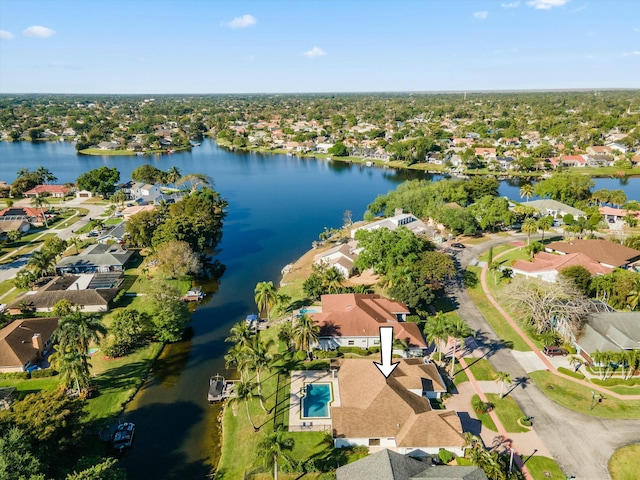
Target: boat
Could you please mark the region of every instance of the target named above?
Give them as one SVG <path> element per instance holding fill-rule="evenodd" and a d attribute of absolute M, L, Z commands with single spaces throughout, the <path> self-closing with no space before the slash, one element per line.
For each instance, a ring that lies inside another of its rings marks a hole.
<path fill-rule="evenodd" d="M 143 152 L 136 152 L 136 155 L 139 156 L 143 156 L 146 154 Z"/>
<path fill-rule="evenodd" d="M 198 301 L 202 300 L 205 296 L 206 294 L 201 289 L 201 287 L 194 287 L 190 289 L 189 289 L 182 298 L 183 301 L 191 302 L 192 301 Z"/>
<path fill-rule="evenodd" d="M 365 164 L 367 167 L 371 167 L 373 166 L 373 162 L 369 161 L 366 161 Z"/>
<path fill-rule="evenodd" d="M 225 397 L 223 396 L 225 389 L 225 379 L 221 375 L 217 374 L 214 376 L 210 377 L 209 384 L 209 389 L 207 398 L 209 402 L 214 402 L 222 400 Z"/>
<path fill-rule="evenodd" d="M 131 447 L 133 441 L 135 430 L 135 424 L 129 422 L 118 425 L 113 435 L 112 446 L 121 453 L 125 448 Z"/>
<path fill-rule="evenodd" d="M 258 315 L 254 314 L 249 314 L 251 315 L 247 315 L 246 320 L 245 319 L 246 324 L 252 332 L 256 332 L 259 320 L 259 319 Z"/>

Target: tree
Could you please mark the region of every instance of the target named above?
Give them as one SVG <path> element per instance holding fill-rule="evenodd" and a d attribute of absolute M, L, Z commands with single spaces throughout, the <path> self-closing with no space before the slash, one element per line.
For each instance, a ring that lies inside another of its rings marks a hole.
<path fill-rule="evenodd" d="M 313 319 L 307 315 L 304 314 L 297 318 L 293 328 L 293 338 L 297 345 L 299 350 L 307 351 L 309 360 L 311 357 L 311 349 L 313 344 L 317 343 L 320 331 L 320 327 L 314 323 Z"/>
<path fill-rule="evenodd" d="M 52 338 L 58 343 L 60 351 L 75 351 L 84 358 L 88 364 L 87 356 L 91 342 L 98 344 L 107 332 L 106 328 L 97 314 L 89 313 L 83 313 L 79 311 L 73 311 L 61 319 L 57 328 L 53 333 Z"/>
<path fill-rule="evenodd" d="M 147 314 L 138 311 L 134 309 L 126 309 L 120 310 L 114 315 L 113 320 L 109 328 L 109 332 L 113 338 L 111 346 L 116 348 L 120 356 L 126 354 L 138 345 L 152 329 L 151 321 Z"/>
<path fill-rule="evenodd" d="M 591 290 L 590 286 L 591 278 L 591 274 L 588 269 L 581 265 L 575 265 L 563 269 L 558 272 L 560 276 L 572 282 L 579 290 L 584 295 L 588 296 Z"/>
<path fill-rule="evenodd" d="M 274 480 L 278 480 L 278 462 L 282 461 L 290 465 L 291 459 L 287 452 L 292 451 L 294 446 L 294 439 L 285 437 L 285 434 L 280 427 L 279 429 L 265 437 L 258 445 L 258 456 L 266 468 L 273 469 L 273 476 Z"/>
<path fill-rule="evenodd" d="M 505 396 L 503 392 L 505 383 L 506 384 L 511 384 L 512 380 L 510 374 L 502 371 L 500 371 L 496 373 L 496 383 L 501 383 L 500 396 L 501 400 Z"/>
<path fill-rule="evenodd" d="M 88 462 L 83 459 L 79 462 L 79 468 L 74 469 L 74 472 L 67 475 L 65 480 L 126 480 L 126 472 L 122 469 L 118 467 L 118 460 L 114 458 L 105 458 L 95 464 L 84 464 Z"/>
<path fill-rule="evenodd" d="M 273 359 L 269 352 L 269 348 L 272 344 L 272 342 L 266 343 L 261 340 L 259 335 L 255 335 L 248 346 L 246 354 L 247 356 L 247 363 L 249 368 L 256 370 L 257 385 L 260 404 L 265 413 L 269 413 L 269 412 L 264 405 L 263 400 L 261 386 L 261 373 L 264 368 L 268 368 L 270 366 Z"/>
<path fill-rule="evenodd" d="M 165 172 L 149 164 L 143 164 L 135 169 L 130 175 L 131 179 L 135 181 L 144 183 L 149 184 L 163 183 L 165 176 Z"/>
<path fill-rule="evenodd" d="M 86 190 L 104 197 L 108 196 L 115 191 L 116 185 L 120 178 L 120 172 L 115 168 L 110 168 L 103 166 L 87 172 L 81 175 L 75 180 L 79 190 Z"/>
<path fill-rule="evenodd" d="M 594 186 L 594 182 L 590 177 L 577 173 L 558 173 L 549 178 L 545 179 L 536 184 L 534 188 L 535 194 L 540 197 L 548 197 L 573 206 L 577 201 L 586 201 L 591 197 L 591 193 L 590 189 Z"/>
<path fill-rule="evenodd" d="M 45 250 L 40 250 L 32 253 L 27 263 L 27 267 L 33 271 L 39 278 L 45 276 L 52 271 L 54 264 L 56 256 Z"/>
<path fill-rule="evenodd" d="M 424 327 L 424 331 L 428 344 L 434 343 L 437 351 L 443 352 L 443 345 L 448 339 L 449 334 L 447 318 L 443 314 L 442 312 L 438 312 L 434 318 L 427 320 L 427 321 Z"/>
<path fill-rule="evenodd" d="M 189 311 L 185 303 L 180 301 L 180 295 L 177 289 L 171 285 L 163 281 L 157 281 L 152 285 L 151 292 L 151 296 L 153 304 L 153 308 L 151 318 L 153 326 L 154 334 L 159 341 L 165 343 L 170 343 L 179 341 L 182 337 L 184 330 L 190 319 Z"/>
<path fill-rule="evenodd" d="M 7 480 L 44 480 L 44 475 L 41 476 L 43 467 L 40 460 L 34 453 L 33 448 L 28 437 L 20 428 L 14 426 L 10 426 L 0 434 L 0 478 Z"/>
<path fill-rule="evenodd" d="M 521 227 L 522 232 L 527 234 L 527 245 L 531 244 L 530 243 L 530 237 L 532 233 L 537 233 L 538 229 L 538 223 L 534 218 L 530 217 L 526 218 Z"/>
<path fill-rule="evenodd" d="M 126 200 L 127 200 L 127 196 L 125 192 L 122 190 L 118 190 L 113 193 L 113 194 L 110 199 L 114 204 L 118 205 L 123 206 Z"/>
<path fill-rule="evenodd" d="M 522 198 L 526 198 L 527 203 L 528 202 L 530 198 L 534 194 L 533 189 L 533 185 L 529 183 L 526 183 L 521 186 L 519 191 L 521 199 Z"/>
<path fill-rule="evenodd" d="M 541 230 L 542 232 L 542 237 L 541 241 L 544 242 L 544 237 L 545 231 L 549 230 L 552 227 L 553 223 L 553 217 L 549 216 L 544 216 L 540 218 L 539 218 L 537 222 L 537 228 Z"/>
<path fill-rule="evenodd" d="M 326 269 L 323 278 L 323 284 L 325 288 L 328 293 L 338 293 L 342 289 L 344 278 L 343 274 L 335 267 L 330 268 Z"/>
<path fill-rule="evenodd" d="M 257 284 L 254 290 L 255 296 L 254 298 L 259 311 L 262 311 L 266 310 L 267 314 L 267 320 L 270 320 L 270 308 L 274 305 L 276 298 L 277 293 L 272 281 L 266 282 L 264 281 Z"/>
<path fill-rule="evenodd" d="M 456 354 L 458 340 L 463 340 L 472 335 L 473 331 L 461 318 L 457 317 L 454 321 L 448 322 L 447 328 L 447 332 L 450 337 L 454 339 L 454 347 L 452 355 L 450 376 L 453 377 L 454 373 Z"/>
<path fill-rule="evenodd" d="M 250 413 L 249 406 L 249 400 L 255 397 L 254 390 L 256 386 L 255 382 L 251 382 L 250 380 L 241 380 L 235 384 L 235 388 L 236 396 L 231 398 L 231 402 L 235 402 L 244 401 L 246 408 L 247 417 L 255 432 L 257 432 L 259 429 L 254 423 Z"/>
<path fill-rule="evenodd" d="M 504 198 L 491 196 L 488 195 L 483 197 L 469 208 L 474 214 L 480 226 L 485 230 L 490 228 L 494 230 L 500 225 L 508 226 L 514 223 L 515 216 L 514 212 L 510 210 L 508 201 Z"/>
<path fill-rule="evenodd" d="M 61 383 L 65 389 L 75 387 L 76 394 L 80 395 L 81 391 L 90 385 L 90 364 L 85 356 L 79 353 L 75 350 L 61 350 L 51 355 L 51 363 L 53 368 L 59 372 Z"/>
<path fill-rule="evenodd" d="M 336 142 L 332 147 L 328 149 L 328 153 L 335 156 L 340 157 L 348 156 L 349 152 L 346 146 L 341 142 Z"/>
<path fill-rule="evenodd" d="M 52 315 L 56 317 L 64 317 L 71 314 L 73 312 L 79 310 L 79 306 L 66 299 L 61 299 L 53 306 L 52 311 Z"/>
<path fill-rule="evenodd" d="M 181 179 L 182 176 L 180 171 L 178 167 L 174 166 L 173 166 L 168 169 L 168 170 L 165 177 L 166 182 L 175 186 L 177 182 Z"/>
<path fill-rule="evenodd" d="M 153 255 L 153 260 L 155 260 L 159 269 L 166 277 L 170 279 L 183 277 L 188 274 L 200 274 L 202 266 L 198 255 L 192 250 L 190 245 L 186 242 L 177 240 L 173 240 L 159 245 Z"/>
<path fill-rule="evenodd" d="M 45 212 L 45 205 L 47 208 L 50 204 L 46 197 L 40 196 L 36 196 L 31 199 L 31 203 L 35 208 L 39 208 L 41 210 L 41 214 L 46 227 L 48 228 L 48 221 Z"/>

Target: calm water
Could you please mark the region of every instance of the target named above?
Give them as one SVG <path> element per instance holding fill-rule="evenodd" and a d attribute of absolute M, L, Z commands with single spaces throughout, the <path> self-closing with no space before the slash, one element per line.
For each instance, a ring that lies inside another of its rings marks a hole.
<path fill-rule="evenodd" d="M 121 172 L 121 180 L 127 180 L 131 172 L 143 163 L 151 163 L 164 171 L 175 164 L 183 173 L 205 173 L 214 179 L 216 188 L 230 202 L 218 258 L 227 268 L 215 294 L 193 314 L 193 337 L 188 341 L 169 346 L 154 367 L 153 375 L 126 410 L 125 417 L 138 425 L 133 452 L 122 460 L 131 479 L 204 479 L 209 471 L 210 453 L 217 441 L 216 420 L 219 410 L 206 402 L 209 376 L 224 371 L 225 338 L 231 325 L 256 310 L 253 300 L 253 289 L 258 282 L 266 280 L 279 281 L 281 268 L 303 254 L 324 228 L 341 226 L 344 210 L 352 210 L 354 220 L 361 219 L 367 205 L 377 195 L 388 191 L 404 180 L 424 177 L 423 173 L 362 167 L 334 162 L 277 155 L 230 153 L 217 147 L 213 141 L 206 140 L 191 152 L 149 157 L 110 157 L 78 156 L 70 143 L 0 143 L 0 180 L 12 182 L 20 168 L 36 169 L 40 164 L 50 169 L 61 183 L 74 181 L 80 173 L 102 166 L 115 167 Z M 597 188 L 624 189 L 628 197 L 640 199 L 640 179 L 634 178 L 624 184 L 615 179 L 596 179 Z M 500 194 L 518 199 L 519 186 L 501 182 Z"/>

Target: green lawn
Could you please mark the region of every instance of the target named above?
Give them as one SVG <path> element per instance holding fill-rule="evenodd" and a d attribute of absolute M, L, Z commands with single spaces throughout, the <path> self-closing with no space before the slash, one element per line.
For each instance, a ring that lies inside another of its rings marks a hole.
<path fill-rule="evenodd" d="M 104 225 L 118 225 L 124 221 L 120 218 L 110 218 L 106 220 L 105 219 Z"/>
<path fill-rule="evenodd" d="M 618 449 L 609 460 L 609 472 L 613 480 L 638 480 L 638 460 L 640 457 L 640 444 L 632 444 Z"/>
<path fill-rule="evenodd" d="M 535 455 L 530 458 L 525 454 L 523 460 L 526 461 L 525 467 L 526 466 L 534 480 L 545 480 L 549 479 L 556 480 L 566 480 L 566 476 L 562 471 L 556 462 L 556 461 L 551 458 Z"/>
<path fill-rule="evenodd" d="M 488 300 L 485 296 L 479 281 L 475 287 L 466 289 L 470 296 L 480 311 L 490 324 L 498 336 L 504 341 L 511 345 L 513 349 L 520 351 L 529 351 L 531 350 L 527 343 L 522 339 Z M 480 278 L 481 269 L 478 267 L 468 267 L 468 270 L 474 272 Z"/>
<path fill-rule="evenodd" d="M 453 378 L 455 386 L 464 382 L 469 381 L 469 379 L 466 372 L 462 367 L 459 362 L 457 362 L 454 368 L 454 376 Z"/>
<path fill-rule="evenodd" d="M 0 379 L 0 387 L 16 387 L 19 399 L 22 399 L 26 394 L 35 393 L 41 390 L 54 390 L 58 387 L 59 381 L 58 375 L 51 377 L 23 380 L 12 380 Z"/>
<path fill-rule="evenodd" d="M 481 413 L 475 412 L 478 418 L 481 422 L 484 427 L 494 432 L 497 432 L 497 428 L 494 422 L 489 413 Z M 478 399 L 479 401 L 479 397 L 477 394 L 472 397 L 471 405 Z M 474 408 L 471 406 L 472 410 Z"/>
<path fill-rule="evenodd" d="M 496 373 L 489 361 L 483 358 L 466 357 L 465 360 L 468 366 L 475 378 L 479 381 L 492 381 L 497 378 Z"/>
<path fill-rule="evenodd" d="M 557 403 L 567 408 L 590 416 L 606 418 L 640 418 L 640 400 L 628 400 L 622 401 L 608 397 L 604 393 L 604 399 L 600 402 L 592 402 L 592 392 L 590 388 L 559 377 L 545 371 L 530 372 L 529 376 L 546 395 Z"/>
<path fill-rule="evenodd" d="M 530 429 L 520 426 L 517 422 L 518 418 L 523 418 L 524 414 L 513 398 L 508 395 L 501 399 L 500 398 L 499 394 L 493 394 L 487 393 L 486 395 L 489 402 L 494 404 L 494 410 L 507 432 L 526 432 Z"/>

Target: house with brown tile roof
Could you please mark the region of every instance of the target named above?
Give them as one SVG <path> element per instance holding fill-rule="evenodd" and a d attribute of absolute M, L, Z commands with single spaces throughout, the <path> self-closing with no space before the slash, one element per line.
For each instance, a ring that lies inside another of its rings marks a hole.
<path fill-rule="evenodd" d="M 406 321 L 406 315 L 410 313 L 406 305 L 396 301 L 381 297 L 375 294 L 335 294 L 321 296 L 322 312 L 309 315 L 321 329 L 317 348 L 324 350 L 333 350 L 341 346 L 355 346 L 365 349 L 379 345 L 380 326 L 392 326 L 394 331 L 394 338 L 406 341 L 410 348 L 408 355 L 415 356 L 423 355 L 427 346 L 421 331 L 415 323 Z"/>
<path fill-rule="evenodd" d="M 54 318 L 35 318 L 15 320 L 0 330 L 0 372 L 21 372 L 41 358 L 44 351 L 51 346 L 50 338 L 58 324 L 58 317 Z"/>
<path fill-rule="evenodd" d="M 340 406 L 331 409 L 334 444 L 336 448 L 359 445 L 369 447 L 373 452 L 378 447 L 388 448 L 398 453 L 418 456 L 437 453 L 442 447 L 462 456 L 465 443 L 460 419 L 455 411 L 433 410 L 428 399 L 422 394 L 414 393 L 415 388 L 410 388 L 418 385 L 426 374 L 415 363 L 418 359 L 400 360 L 399 365 L 387 380 L 379 371 L 371 360 L 346 359 L 341 362 L 338 373 L 338 379 L 340 391 Z"/>
<path fill-rule="evenodd" d="M 545 249 L 548 252 L 556 252 L 562 254 L 583 253 L 602 265 L 613 268 L 618 267 L 626 267 L 636 262 L 640 261 L 640 251 L 625 246 L 618 243 L 600 239 L 577 239 L 570 242 L 552 242 L 547 245 Z"/>
<path fill-rule="evenodd" d="M 560 271 L 566 268 L 574 266 L 582 266 L 588 270 L 592 276 L 597 275 L 604 275 L 615 270 L 611 267 L 600 264 L 587 255 L 582 253 L 576 253 L 561 255 L 544 252 L 539 252 L 532 261 L 522 260 L 517 260 L 511 267 L 514 273 L 530 277 L 538 278 L 548 282 L 555 283 Z"/>

